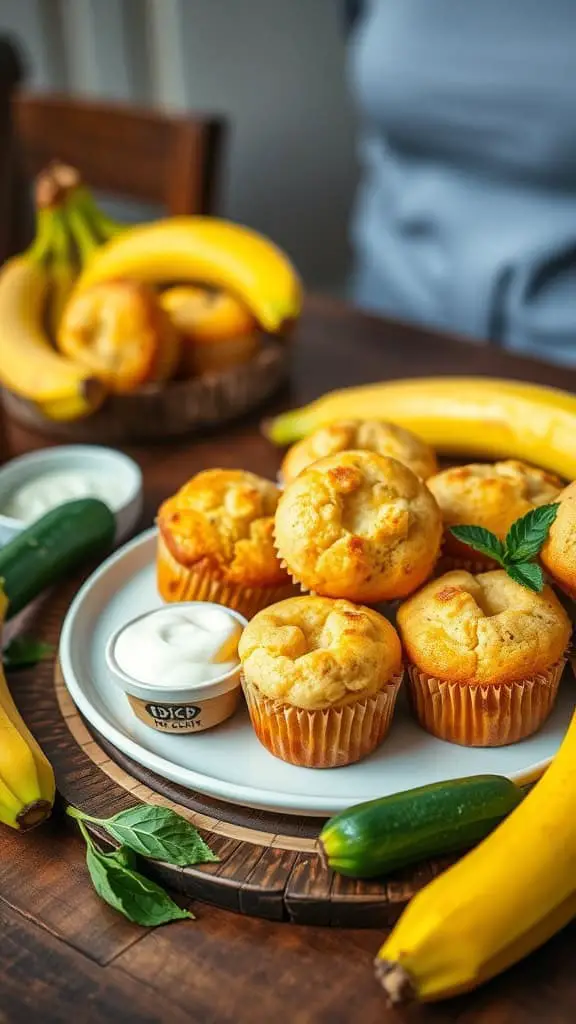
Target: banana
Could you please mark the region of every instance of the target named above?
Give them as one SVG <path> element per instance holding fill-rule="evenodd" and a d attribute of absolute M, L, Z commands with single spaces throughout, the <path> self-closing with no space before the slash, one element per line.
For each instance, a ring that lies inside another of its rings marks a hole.
<path fill-rule="evenodd" d="M 362 418 L 389 420 L 413 431 L 438 451 L 455 455 L 487 457 L 514 457 L 535 463 L 568 479 L 576 479 L 576 397 L 561 390 L 521 382 L 486 378 L 432 377 L 400 380 L 331 392 L 304 407 L 282 414 L 265 425 L 265 433 L 276 444 L 287 444 L 297 440 L 319 427 L 339 419 Z"/>
<path fill-rule="evenodd" d="M 44 821 L 51 812 L 55 795 L 55 782 L 52 768 L 36 741 L 23 722 L 9 692 L 3 671 L 0 665 L 0 822 L 20 831 L 25 831 Z M 8 603 L 4 592 L 0 590 L 0 621 L 4 619 Z"/>
<path fill-rule="evenodd" d="M 11 259 L 3 268 L 0 277 L 0 383 L 15 393 L 50 409 L 51 418 L 75 418 L 93 411 L 103 395 L 102 384 L 88 377 L 83 368 L 57 354 L 51 347 L 42 325 L 43 308 L 49 284 L 49 271 L 39 262 L 25 255 Z"/>
<path fill-rule="evenodd" d="M 56 338 L 63 312 L 73 289 L 74 282 L 77 274 L 71 247 L 71 240 L 64 214 L 59 212 L 54 219 L 54 233 L 52 258 L 49 265 L 49 278 L 50 282 L 48 307 L 49 315 L 49 326 L 51 337 Z"/>
<path fill-rule="evenodd" d="M 253 231 L 228 221 L 205 217 L 177 217 L 127 229 L 101 247 L 94 255 L 76 286 L 80 291 L 100 282 L 120 277 L 131 278 L 154 284 L 178 280 L 198 282 L 232 292 L 246 305 L 266 331 L 277 332 L 285 322 L 297 316 L 301 307 L 301 287 L 299 279 L 288 258 L 267 239 Z"/>
<path fill-rule="evenodd" d="M 548 770 L 527 797 L 487 839 L 414 897 L 377 955 L 376 974 L 393 1003 L 415 996 L 422 1000 L 437 1000 L 472 989 L 526 956 L 576 916 L 576 790 L 574 786 L 574 764 L 576 760 L 576 713 L 559 751 Z"/>

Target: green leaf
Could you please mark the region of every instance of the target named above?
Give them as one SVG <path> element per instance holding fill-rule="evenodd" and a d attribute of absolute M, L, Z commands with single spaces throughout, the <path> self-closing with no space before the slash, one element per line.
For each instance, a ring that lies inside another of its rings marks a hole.
<path fill-rule="evenodd" d="M 506 537 L 506 561 L 513 564 L 526 562 L 537 556 L 548 534 L 550 528 L 556 517 L 559 507 L 558 502 L 537 507 L 513 523 Z"/>
<path fill-rule="evenodd" d="M 42 661 L 52 657 L 56 649 L 53 644 L 45 643 L 29 637 L 15 637 L 5 648 L 2 654 L 4 665 L 7 669 L 12 669 L 32 666 Z"/>
<path fill-rule="evenodd" d="M 153 927 L 176 920 L 194 918 L 191 913 L 180 908 L 161 887 L 125 864 L 126 855 L 118 851 L 108 855 L 103 853 L 94 846 L 92 842 L 88 842 L 86 860 L 89 872 L 96 891 L 101 898 L 113 908 L 135 923 L 145 926 Z"/>
<path fill-rule="evenodd" d="M 476 551 L 492 559 L 501 565 L 505 565 L 505 549 L 504 545 L 498 537 L 490 531 L 482 527 L 473 525 L 463 525 L 450 527 L 450 532 L 460 541 L 472 548 Z"/>
<path fill-rule="evenodd" d="M 189 822 L 168 808 L 141 804 L 133 807 L 101 822 L 103 826 L 112 837 L 142 856 L 180 866 L 209 862 L 216 862 L 220 859 L 214 854 Z"/>
<path fill-rule="evenodd" d="M 137 859 L 135 853 L 127 847 L 121 846 L 103 855 L 106 856 L 107 861 L 113 861 L 120 865 L 123 868 L 127 868 L 133 870 L 137 868 Z"/>
<path fill-rule="evenodd" d="M 542 569 L 538 564 L 531 562 L 509 564 L 506 568 L 508 575 L 516 582 L 536 593 L 540 593 L 543 589 L 544 585 L 544 575 Z"/>

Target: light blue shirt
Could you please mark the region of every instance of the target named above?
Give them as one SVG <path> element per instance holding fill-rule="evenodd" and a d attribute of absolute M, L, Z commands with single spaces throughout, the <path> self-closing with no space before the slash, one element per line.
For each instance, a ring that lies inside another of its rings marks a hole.
<path fill-rule="evenodd" d="M 576 366 L 576 0 L 372 0 L 356 25 L 350 44 L 350 75 L 361 118 L 360 156 L 362 173 L 353 220 L 352 240 L 356 258 L 352 294 L 359 306 L 466 335 L 493 339 L 512 349 Z"/>

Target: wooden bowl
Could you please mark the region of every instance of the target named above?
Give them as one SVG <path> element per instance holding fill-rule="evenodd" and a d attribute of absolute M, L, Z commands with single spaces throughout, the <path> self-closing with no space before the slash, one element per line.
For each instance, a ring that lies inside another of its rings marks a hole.
<path fill-rule="evenodd" d="M 287 378 L 289 363 L 289 347 L 281 340 L 265 336 L 255 357 L 248 362 L 220 373 L 187 380 L 170 382 L 162 386 L 149 385 L 132 394 L 109 396 L 102 407 L 90 417 L 72 422 L 57 422 L 47 419 L 34 404 L 9 392 L 4 391 L 4 406 L 8 416 L 23 425 L 51 437 L 82 443 L 99 443 L 116 444 L 167 439 L 190 433 L 201 428 L 225 423 L 256 407 L 272 395 Z"/>

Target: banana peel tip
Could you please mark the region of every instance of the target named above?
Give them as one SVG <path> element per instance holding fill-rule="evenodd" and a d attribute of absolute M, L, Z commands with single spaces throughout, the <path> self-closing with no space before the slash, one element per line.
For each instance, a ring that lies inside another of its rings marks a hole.
<path fill-rule="evenodd" d="M 408 973 L 398 962 L 390 961 L 377 957 L 374 962 L 374 967 L 376 979 L 381 985 L 387 997 L 389 1005 L 395 1006 L 415 1001 L 416 995 L 412 982 Z"/>

